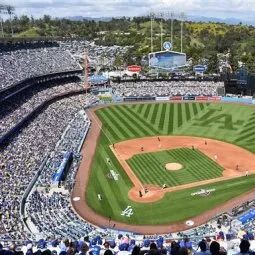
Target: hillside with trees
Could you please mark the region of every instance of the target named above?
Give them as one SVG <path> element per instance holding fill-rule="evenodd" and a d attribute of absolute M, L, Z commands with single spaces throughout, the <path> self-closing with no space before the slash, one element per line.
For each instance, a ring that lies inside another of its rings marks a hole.
<path fill-rule="evenodd" d="M 42 18 L 38 19 L 26 16 L 16 17 L 12 20 L 12 24 L 15 37 L 62 37 L 75 39 L 82 38 L 89 40 L 94 40 L 97 44 L 110 46 L 113 45 L 130 45 L 134 46 L 128 51 L 124 57 L 126 63 L 131 64 L 140 63 L 143 56 L 148 54 L 151 50 L 151 26 L 150 17 L 138 17 L 130 18 L 126 17 L 118 18 L 113 18 L 109 21 L 79 20 L 75 20 L 55 18 L 46 15 Z M 250 72 L 255 72 L 255 27 L 241 24 L 235 25 L 229 25 L 222 23 L 211 23 L 193 22 L 185 21 L 183 24 L 183 52 L 187 53 L 187 59 L 192 58 L 192 63 L 195 64 L 207 63 L 211 72 L 215 70 L 215 62 L 219 61 L 219 55 L 223 61 L 228 61 L 234 71 L 238 66 L 238 62 L 245 64 Z M 153 50 L 158 52 L 161 48 L 160 19 L 155 19 L 153 23 Z M 180 51 L 181 32 L 181 22 L 174 19 L 173 42 L 173 51 Z M 163 30 L 163 41 L 171 41 L 171 20 L 163 20 L 162 24 Z M 8 19 L 3 23 L 4 31 L 4 36 L 8 38 L 11 34 L 10 23 Z"/>

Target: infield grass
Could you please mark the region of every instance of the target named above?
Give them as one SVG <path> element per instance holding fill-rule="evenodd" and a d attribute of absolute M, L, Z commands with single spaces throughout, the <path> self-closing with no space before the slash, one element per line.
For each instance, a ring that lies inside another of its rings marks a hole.
<path fill-rule="evenodd" d="M 130 159 L 126 161 L 139 179 L 143 184 L 155 184 L 161 187 L 165 183 L 168 187 L 175 186 L 210 179 L 221 177 L 224 169 L 204 154 L 198 150 L 194 150 L 187 148 L 183 148 L 179 149 L 176 149 L 150 153 L 146 153 L 135 155 Z M 165 169 L 165 165 L 172 162 L 175 163 L 179 163 L 183 165 L 183 168 L 177 171 L 170 171 Z"/>
<path fill-rule="evenodd" d="M 250 190 L 254 188 L 255 179 L 255 175 L 249 176 L 212 184 L 195 188 L 182 190 L 166 194 L 163 199 L 157 202 L 147 204 L 141 203 L 135 203 L 128 198 L 128 192 L 132 187 L 132 183 L 110 149 L 108 145 L 126 140 L 142 137 L 164 135 L 184 135 L 210 138 L 220 140 L 241 146 L 254 153 L 255 151 L 255 109 L 247 105 L 223 104 L 214 104 L 191 102 L 193 103 L 157 104 L 142 104 L 114 105 L 101 109 L 96 112 L 103 124 L 103 131 L 98 141 L 97 149 L 93 163 L 86 193 L 86 200 L 90 207 L 97 212 L 107 217 L 120 221 L 132 224 L 139 224 L 143 225 L 156 224 L 171 223 L 188 219 L 205 211 L 223 203 L 234 197 Z M 216 190 L 211 196 L 205 197 L 192 197 L 190 194 L 197 191 L 202 188 L 208 189 L 215 188 Z M 119 173 L 119 180 L 115 181 L 107 178 L 107 173 L 112 169 Z M 131 205 L 134 213 L 130 218 L 121 215 L 121 212 L 129 205 Z M 98 192 L 103 195 L 103 200 L 99 201 L 97 197 Z M 111 164 L 107 163 L 107 158 L 110 158 Z M 197 175 L 194 179 L 199 180 Z"/>

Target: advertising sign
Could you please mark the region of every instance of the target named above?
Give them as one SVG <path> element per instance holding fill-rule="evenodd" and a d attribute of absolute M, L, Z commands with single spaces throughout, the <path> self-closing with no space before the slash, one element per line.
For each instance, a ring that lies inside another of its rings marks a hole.
<path fill-rule="evenodd" d="M 195 100 L 195 96 L 183 96 L 183 100 Z"/>
<path fill-rule="evenodd" d="M 194 71 L 198 73 L 202 73 L 206 71 L 207 67 L 206 69 L 206 66 L 202 65 L 197 65 L 193 67 Z"/>
<path fill-rule="evenodd" d="M 202 100 L 207 101 L 208 100 L 208 96 L 198 96 L 197 95 L 196 100 L 200 101 L 204 101 Z"/>
<path fill-rule="evenodd" d="M 135 65 L 130 65 L 132 66 L 128 66 L 128 71 L 131 72 L 140 72 L 142 70 L 141 66 Z"/>
<path fill-rule="evenodd" d="M 182 96 L 171 96 L 170 99 L 171 100 L 175 101 L 180 100 L 182 100 Z"/>

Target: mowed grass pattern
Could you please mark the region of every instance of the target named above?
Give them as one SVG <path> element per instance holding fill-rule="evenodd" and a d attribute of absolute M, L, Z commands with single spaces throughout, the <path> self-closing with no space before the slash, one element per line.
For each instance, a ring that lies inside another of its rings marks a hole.
<path fill-rule="evenodd" d="M 184 124 L 190 121 L 190 119 L 195 117 L 198 113 L 202 112 L 209 105 L 205 103 L 193 103 L 189 104 L 151 104 L 117 105 L 108 107 L 101 110 L 97 111 L 98 116 L 100 117 L 104 124 L 104 129 L 112 144 L 120 141 L 140 137 L 160 135 L 167 135 L 172 134 L 174 130 L 180 128 Z"/>
<path fill-rule="evenodd" d="M 127 160 L 127 162 L 133 171 L 139 179 L 143 184 L 152 184 L 156 185 L 161 186 L 165 184 L 169 187 L 171 187 L 194 182 L 221 177 L 224 169 L 221 167 L 208 157 L 198 150 L 194 150 L 186 148 L 167 150 L 158 152 L 150 153 L 146 153 L 138 155 L 134 155 L 131 159 Z M 170 171 L 165 169 L 165 164 L 173 162 L 180 163 L 184 166 L 181 170 L 175 171 Z"/>
<path fill-rule="evenodd" d="M 118 142 L 141 137 L 165 135 L 182 135 L 193 136 L 216 139 L 239 145 L 255 153 L 255 113 L 254 108 L 246 105 L 224 104 L 219 103 L 215 104 L 191 102 L 192 103 L 159 103 L 145 104 L 111 105 L 107 107 L 96 111 L 103 124 L 103 131 L 98 141 L 97 150 L 94 159 L 86 192 L 86 198 L 87 202 L 92 209 L 107 217 L 132 224 L 154 224 L 174 222 L 187 219 L 222 203 L 253 188 L 255 175 L 252 175 L 248 178 L 240 178 L 186 190 L 184 190 L 165 195 L 163 199 L 150 205 L 141 203 L 135 203 L 128 198 L 128 192 L 133 186 L 131 181 L 110 149 L 109 145 Z M 217 190 L 214 195 L 206 198 L 196 197 L 191 197 L 190 193 L 198 190 L 201 188 L 216 188 Z M 132 206 L 134 213 L 131 218 L 121 216 L 121 213 L 128 205 Z M 119 175 L 119 181 L 108 180 L 107 175 L 111 169 L 115 170 Z M 185 178 L 179 175 L 179 178 L 172 178 L 167 185 L 177 185 Z M 161 184 L 166 182 L 158 175 L 153 178 Z M 189 177 L 189 181 L 201 178 L 199 175 Z M 102 194 L 104 200 L 100 201 L 96 198 L 98 193 Z M 206 163 L 205 167 L 208 169 L 212 166 Z M 107 164 L 107 158 L 110 158 L 111 163 Z M 160 219 L 157 217 L 160 212 Z"/>

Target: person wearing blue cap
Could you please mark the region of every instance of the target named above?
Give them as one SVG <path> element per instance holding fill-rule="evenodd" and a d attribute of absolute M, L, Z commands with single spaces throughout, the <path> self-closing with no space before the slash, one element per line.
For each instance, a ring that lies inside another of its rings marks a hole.
<path fill-rule="evenodd" d="M 110 248 L 113 249 L 114 249 L 116 245 L 115 241 L 110 241 Z"/>
<path fill-rule="evenodd" d="M 45 240 L 44 239 L 40 239 L 37 244 L 37 248 L 41 249 L 41 250 L 46 248 L 47 244 Z"/>
<path fill-rule="evenodd" d="M 151 242 L 149 241 L 151 240 L 146 239 L 145 241 L 144 239 L 143 248 L 142 246 L 141 251 L 146 250 L 148 250 L 149 247 Z"/>
<path fill-rule="evenodd" d="M 101 248 L 98 244 L 97 246 L 97 240 L 96 239 L 92 239 L 90 246 L 90 253 L 91 251 L 93 255 L 100 255 L 100 252 Z"/>
<path fill-rule="evenodd" d="M 125 243 L 124 243 L 120 245 L 119 248 L 119 253 L 118 251 L 117 255 L 130 255 L 130 251 L 128 251 L 128 247 L 129 245 Z"/>
<path fill-rule="evenodd" d="M 131 239 L 130 244 L 128 248 L 128 251 L 132 252 L 135 246 L 135 239 Z M 140 249 L 139 247 L 139 251 L 140 253 Z"/>

